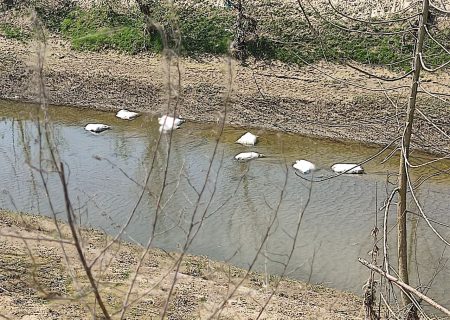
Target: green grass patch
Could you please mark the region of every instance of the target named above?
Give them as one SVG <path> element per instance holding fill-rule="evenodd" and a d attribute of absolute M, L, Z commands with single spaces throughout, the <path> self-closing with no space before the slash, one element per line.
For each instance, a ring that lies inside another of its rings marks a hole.
<path fill-rule="evenodd" d="M 6 38 L 11 39 L 15 39 L 24 42 L 30 38 L 30 34 L 28 32 L 24 31 L 20 28 L 8 23 L 2 23 L 4 24 L 0 24 L 0 31 Z"/>
<path fill-rule="evenodd" d="M 387 65 L 397 61 L 404 60 L 411 56 L 413 49 L 413 41 L 404 41 L 401 34 L 385 35 L 377 35 L 355 32 L 348 32 L 330 24 L 318 25 L 315 33 L 305 21 L 279 17 L 275 20 L 268 22 L 261 21 L 260 27 L 263 31 L 264 36 L 256 39 L 248 44 L 248 49 L 251 55 L 266 59 L 274 59 L 289 63 L 294 63 L 302 65 L 306 63 L 312 63 L 325 59 L 333 62 L 354 61 L 365 64 L 380 65 Z M 406 60 L 392 68 L 408 68 L 410 63 Z M 350 28 L 361 28 L 361 26 L 353 26 Z"/>
<path fill-rule="evenodd" d="M 163 42 L 160 34 L 148 28 L 141 14 L 129 15 L 119 14 L 105 8 L 94 8 L 90 10 L 73 10 L 61 21 L 60 28 L 62 34 L 70 39 L 74 49 L 81 50 L 99 51 L 105 49 L 113 49 L 129 53 L 135 53 L 143 51 L 161 52 L 163 48 Z M 168 33 L 174 30 L 175 25 L 179 29 L 181 37 L 181 52 L 186 55 L 196 55 L 200 53 L 225 54 L 232 38 L 232 17 L 229 13 L 219 9 L 205 10 L 207 9 L 189 10 L 185 9 L 175 13 L 177 19 L 172 23 L 168 12 L 160 8 L 154 12 L 154 20 L 159 22 Z M 168 43 L 173 44 L 175 40 L 169 38 Z"/>
<path fill-rule="evenodd" d="M 98 51 L 106 49 L 112 49 L 129 53 L 136 53 L 147 50 L 151 47 L 155 52 L 162 49 L 161 40 L 145 34 L 145 24 L 141 18 L 119 14 L 104 8 L 95 8 L 87 11 L 78 9 L 71 11 L 61 23 L 60 27 L 61 33 L 70 39 L 74 49 L 81 50 Z"/>
<path fill-rule="evenodd" d="M 258 17 L 256 11 L 254 17 L 257 21 L 257 33 L 249 38 L 244 47 L 245 56 L 252 56 L 258 59 L 277 60 L 288 63 L 300 64 L 313 63 L 324 59 L 333 62 L 353 61 L 364 64 L 389 66 L 391 69 L 408 70 L 411 64 L 411 58 L 414 48 L 414 38 L 410 33 L 402 34 L 379 35 L 361 32 L 349 32 L 329 23 L 317 24 L 320 20 L 317 16 L 315 24 L 316 32 L 312 31 L 304 18 L 292 18 L 297 13 L 285 11 L 275 6 L 270 19 Z M 157 30 L 147 25 L 143 15 L 139 12 L 118 13 L 110 7 L 99 6 L 88 9 L 75 8 L 70 0 L 63 0 L 61 5 L 53 13 L 42 8 L 38 10 L 49 28 L 60 32 L 71 41 L 73 48 L 79 50 L 100 51 L 106 49 L 111 49 L 132 54 L 145 51 L 157 53 L 163 51 L 163 39 Z M 172 48 L 181 38 L 180 54 L 194 57 L 203 54 L 226 54 L 233 37 L 233 31 L 237 13 L 236 10 L 206 6 L 199 0 L 192 0 L 192 3 L 170 7 L 163 2 L 156 2 L 151 8 L 151 19 L 159 25 L 165 32 L 168 45 Z M 447 53 L 434 42 L 427 39 L 424 53 L 431 68 L 444 63 L 448 58 Z M 449 48 L 450 30 L 436 31 L 436 38 Z M 371 29 L 362 23 L 344 27 L 361 31 L 380 32 L 380 27 L 376 26 Z M 389 26 L 389 32 L 403 30 L 410 26 L 398 24 Z"/>

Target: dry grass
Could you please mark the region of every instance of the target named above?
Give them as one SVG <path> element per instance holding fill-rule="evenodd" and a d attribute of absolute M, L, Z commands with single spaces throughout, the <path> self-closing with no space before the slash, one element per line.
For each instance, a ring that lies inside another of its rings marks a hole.
<path fill-rule="evenodd" d="M 3 309 L 2 314 L 13 319 L 71 319 L 90 318 L 88 307 L 94 308 L 93 295 L 89 292 L 87 279 L 83 276 L 74 246 L 68 244 L 64 245 L 71 268 L 76 276 L 77 283 L 70 277 L 59 242 L 40 241 L 36 238 L 58 239 L 53 221 L 44 217 L 0 211 L 0 224 L 1 228 L 0 245 L 1 252 L 0 305 Z M 181 272 L 177 274 L 177 284 L 169 305 L 168 319 L 206 319 L 220 304 L 246 271 L 223 263 L 211 261 L 204 257 L 188 256 L 183 263 Z M 308 285 L 294 280 L 287 280 L 282 282 L 279 289 L 263 314 L 264 319 L 362 319 L 361 300 L 353 295 L 319 286 Z M 158 318 L 166 300 L 166 296 L 175 275 L 171 268 L 177 253 L 165 253 L 157 249 L 152 249 L 145 261 L 133 297 L 140 295 L 150 290 L 128 310 L 127 319 L 149 319 Z M 109 251 L 94 269 L 100 284 L 100 290 L 110 312 L 114 314 L 121 308 L 123 296 L 137 260 L 142 248 L 128 243 L 119 243 Z M 254 272 L 250 276 L 226 304 L 220 315 L 223 319 L 256 318 L 261 306 L 270 294 L 270 287 L 263 287 L 263 276 Z M 106 234 L 90 229 L 82 229 L 83 243 L 88 261 L 99 253 L 107 238 Z M 69 236 L 68 225 L 61 224 L 64 239 Z M 23 236 L 25 240 L 5 235 Z"/>

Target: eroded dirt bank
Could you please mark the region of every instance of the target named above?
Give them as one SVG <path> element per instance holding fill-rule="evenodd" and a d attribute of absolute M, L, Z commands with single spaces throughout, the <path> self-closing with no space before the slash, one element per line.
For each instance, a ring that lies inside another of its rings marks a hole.
<path fill-rule="evenodd" d="M 347 66 L 327 64 L 299 67 L 263 62 L 254 62 L 244 67 L 232 61 L 230 68 L 226 59 L 208 57 L 201 61 L 184 58 L 180 62 L 182 90 L 179 94 L 178 113 L 191 120 L 200 121 L 215 121 L 224 114 L 225 97 L 229 89 L 230 69 L 232 78 L 231 102 L 227 106 L 227 123 L 247 127 L 256 127 L 343 140 L 349 139 L 370 143 L 385 144 L 401 134 L 401 126 L 409 90 L 409 79 L 381 84 L 378 79 L 370 78 Z M 70 105 L 108 110 L 124 108 L 159 114 L 167 112 L 167 85 L 169 72 L 173 81 L 177 82 L 177 71 L 174 65 L 169 66 L 160 56 L 143 55 L 131 56 L 112 52 L 100 53 L 76 52 L 71 50 L 69 44 L 60 39 L 50 37 L 45 50 L 45 84 L 49 103 L 59 105 Z M 37 45 L 0 38 L 0 98 L 38 101 L 36 76 L 37 54 Z M 419 114 L 416 128 L 415 147 L 434 153 L 441 153 L 450 149 L 444 134 L 437 131 L 428 121 L 429 120 L 450 133 L 450 107 L 440 100 L 421 94 L 418 103 L 419 110 L 427 116 L 428 120 Z M 423 87 L 430 92 L 449 93 L 450 73 L 424 75 Z M 384 77 L 399 76 L 379 67 L 370 71 Z M 386 92 L 389 100 L 381 88 L 400 88 Z M 391 102 L 398 103 L 398 108 L 394 107 Z"/>
<path fill-rule="evenodd" d="M 90 290 L 67 225 L 60 222 L 61 234 L 60 238 L 52 220 L 46 217 L 0 211 L 0 259 L 1 263 L 0 294 L 1 315 L 13 319 L 88 319 L 93 317 L 88 308 L 94 309 L 93 296 Z M 174 293 L 170 300 L 167 319 L 205 319 L 212 315 L 239 281 L 243 278 L 246 271 L 223 263 L 211 261 L 204 257 L 186 256 L 177 276 Z M 352 294 L 290 280 L 283 280 L 261 317 L 267 319 L 363 319 L 363 310 L 360 299 Z M 156 249 L 151 249 L 144 261 L 131 297 L 133 302 L 140 297 L 129 309 L 125 319 L 159 319 L 172 282 L 175 276 L 174 263 L 179 255 L 175 253 L 166 253 Z M 142 253 L 142 247 L 119 241 L 99 259 L 92 269 L 109 312 L 117 318 L 136 266 Z M 256 319 L 261 307 L 269 297 L 275 278 L 271 277 L 269 286 L 264 286 L 264 275 L 252 272 L 235 293 L 223 306 L 220 319 Z M 99 231 L 83 228 L 80 233 L 86 258 L 90 263 L 99 254 L 111 238 Z"/>

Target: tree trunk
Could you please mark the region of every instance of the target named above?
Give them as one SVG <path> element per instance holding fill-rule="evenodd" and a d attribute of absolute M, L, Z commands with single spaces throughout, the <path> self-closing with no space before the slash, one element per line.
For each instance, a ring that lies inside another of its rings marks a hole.
<path fill-rule="evenodd" d="M 409 100 L 405 125 L 405 129 L 403 138 L 398 181 L 399 196 L 397 208 L 398 238 L 398 268 L 400 280 L 409 285 L 407 260 L 408 256 L 407 247 L 406 204 L 407 187 L 406 160 L 409 159 L 409 153 L 412 130 L 418 85 L 420 74 L 422 68 L 419 55 L 422 53 L 425 34 L 425 25 L 428 18 L 429 4 L 429 0 L 424 0 L 423 3 L 422 15 L 419 22 L 414 61 L 414 71 Z M 405 306 L 411 303 L 409 297 L 402 292 L 402 301 Z"/>

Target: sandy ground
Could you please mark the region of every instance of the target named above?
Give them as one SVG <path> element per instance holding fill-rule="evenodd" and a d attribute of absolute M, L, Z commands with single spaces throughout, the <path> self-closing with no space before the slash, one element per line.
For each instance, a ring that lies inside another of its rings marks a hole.
<path fill-rule="evenodd" d="M 93 304 L 94 299 L 81 265 L 67 225 L 60 222 L 61 236 L 57 232 L 54 221 L 45 217 L 0 211 L 0 296 L 1 316 L 7 319 L 35 320 L 40 319 L 92 319 L 92 310 L 98 314 L 99 308 Z M 232 297 L 227 300 L 227 296 L 243 278 L 245 270 L 201 257 L 186 256 L 177 275 L 173 266 L 180 254 L 151 249 L 145 259 L 131 295 L 133 303 L 126 314 L 126 319 L 152 319 L 159 318 L 167 300 L 168 293 L 175 274 L 177 279 L 174 292 L 169 301 L 167 319 L 208 319 L 217 309 L 221 319 L 256 319 L 261 308 L 270 297 L 276 278 L 270 277 L 270 285 L 265 285 L 263 274 L 251 273 Z M 363 311 L 361 300 L 352 294 L 290 280 L 283 280 L 262 314 L 261 319 L 363 319 Z M 102 298 L 113 318 L 118 318 L 124 297 L 143 249 L 132 244 L 119 242 L 111 247 L 91 269 L 98 281 Z M 88 264 L 97 256 L 111 239 L 100 231 L 89 229 L 81 229 L 82 243 Z M 226 300 L 222 309 L 218 307 Z"/>
<path fill-rule="evenodd" d="M 189 120 L 200 121 L 218 121 L 225 113 L 227 123 L 240 126 L 262 128 L 342 140 L 355 140 L 368 143 L 387 144 L 400 135 L 409 91 L 410 79 L 380 84 L 378 79 L 371 78 L 347 66 L 324 63 L 302 67 L 298 67 L 272 62 L 252 61 L 246 67 L 224 58 L 210 57 L 197 60 L 185 58 L 179 60 L 180 78 L 175 63 L 168 63 L 160 57 L 146 54 L 131 56 L 113 52 L 95 53 L 71 51 L 69 43 L 58 38 L 49 38 L 45 52 L 45 80 L 47 98 L 51 104 L 80 106 L 108 110 L 124 108 L 157 114 L 165 113 L 176 107 L 176 112 Z M 28 101 L 38 101 L 36 74 L 37 56 L 37 44 L 25 44 L 17 41 L 0 38 L 0 97 Z M 427 121 L 432 121 L 448 134 L 450 130 L 449 104 L 421 93 L 418 106 L 428 120 L 418 113 L 413 147 L 438 154 L 450 150 L 448 138 Z M 431 75 L 425 74 L 421 84 L 427 91 L 450 94 L 450 72 Z M 392 78 L 400 76 L 381 68 L 373 68 L 369 71 L 383 77 Z M 169 74 L 173 90 L 170 96 L 168 90 Z M 385 93 L 379 90 L 383 87 L 390 90 Z M 228 93 L 230 97 L 229 103 L 225 103 Z M 182 85 L 178 89 L 178 79 Z M 397 108 L 391 102 L 398 103 Z"/>

